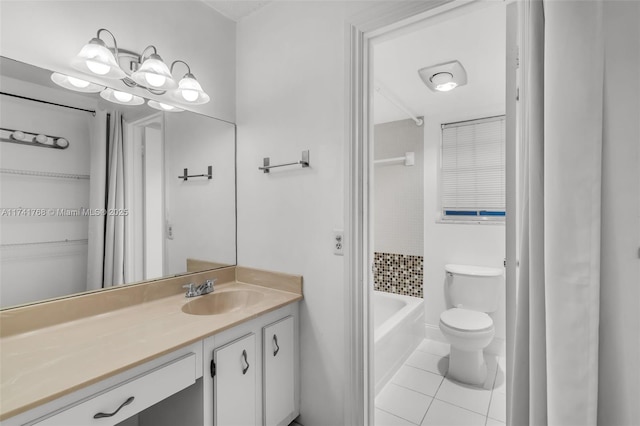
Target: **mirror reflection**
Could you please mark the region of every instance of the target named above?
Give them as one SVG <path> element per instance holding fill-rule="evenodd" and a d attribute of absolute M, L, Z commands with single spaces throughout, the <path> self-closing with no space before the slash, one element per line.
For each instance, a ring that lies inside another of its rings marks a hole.
<path fill-rule="evenodd" d="M 98 289 L 236 264 L 235 124 L 186 111 L 177 113 L 161 112 L 146 106 L 115 106 L 96 95 L 65 91 L 51 82 L 51 71 L 0 57 L 0 72 L 0 297 L 1 308 Z"/>

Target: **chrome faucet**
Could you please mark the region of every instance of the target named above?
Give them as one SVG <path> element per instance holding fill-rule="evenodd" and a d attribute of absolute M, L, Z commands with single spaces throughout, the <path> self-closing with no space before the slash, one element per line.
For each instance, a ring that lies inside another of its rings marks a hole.
<path fill-rule="evenodd" d="M 202 284 L 196 287 L 194 283 L 190 283 L 182 287 L 187 289 L 185 296 L 188 298 L 202 295 L 210 293 L 214 291 L 214 284 L 218 280 L 214 278 L 213 280 L 209 279 Z"/>

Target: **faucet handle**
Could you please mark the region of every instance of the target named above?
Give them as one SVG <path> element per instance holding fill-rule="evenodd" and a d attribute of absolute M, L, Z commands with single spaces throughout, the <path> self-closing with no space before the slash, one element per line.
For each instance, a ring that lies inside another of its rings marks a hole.
<path fill-rule="evenodd" d="M 186 297 L 193 297 L 198 295 L 197 291 L 196 290 L 195 285 L 194 283 L 190 283 L 186 285 L 183 285 L 182 288 L 187 288 Z"/>

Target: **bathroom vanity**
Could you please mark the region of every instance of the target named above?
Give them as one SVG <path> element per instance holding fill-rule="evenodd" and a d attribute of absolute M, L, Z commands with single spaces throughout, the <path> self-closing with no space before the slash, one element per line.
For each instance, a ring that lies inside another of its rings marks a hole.
<path fill-rule="evenodd" d="M 288 425 L 299 413 L 299 380 L 298 303 L 302 298 L 302 277 L 238 267 L 221 269 L 77 296 L 0 312 L 2 324 L 0 386 L 1 391 L 0 420 L 1 425 L 184 425 Z M 207 295 L 186 299 L 182 285 L 216 278 L 215 290 Z"/>

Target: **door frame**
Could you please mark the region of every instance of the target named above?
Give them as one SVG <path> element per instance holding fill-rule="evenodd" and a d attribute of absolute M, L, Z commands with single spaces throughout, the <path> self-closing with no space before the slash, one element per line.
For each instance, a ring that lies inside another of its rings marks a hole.
<path fill-rule="evenodd" d="M 424 25 L 425 20 L 442 18 L 443 14 L 467 6 L 480 4 L 483 0 L 440 0 L 427 2 L 404 2 L 374 7 L 359 15 L 346 24 L 346 99 L 347 105 L 345 157 L 345 237 L 345 351 L 346 359 L 344 424 L 355 425 L 373 425 L 375 390 L 373 340 L 371 300 L 372 264 L 372 240 L 370 196 L 373 158 L 371 149 L 373 129 L 372 112 L 373 95 L 372 66 L 372 49 L 375 42 L 399 30 L 411 30 L 413 26 Z M 515 205 L 515 183 L 507 186 L 507 211 L 511 212 Z M 515 247 L 515 226 L 507 218 L 507 248 Z M 508 255 L 507 266 L 507 305 L 510 305 L 510 277 L 516 276 L 510 266 L 516 262 Z M 515 148 L 507 152 L 508 176 L 515 176 Z M 507 306 L 507 319 L 512 318 L 509 306 Z M 507 330 L 507 349 L 511 335 Z M 507 7 L 515 10 L 515 1 Z M 508 20 L 514 15 L 507 11 Z M 507 144 L 516 146 L 513 139 Z M 506 104 L 507 110 L 514 105 Z M 507 97 L 512 94 L 508 89 Z M 515 124 L 512 128 L 515 134 Z"/>

